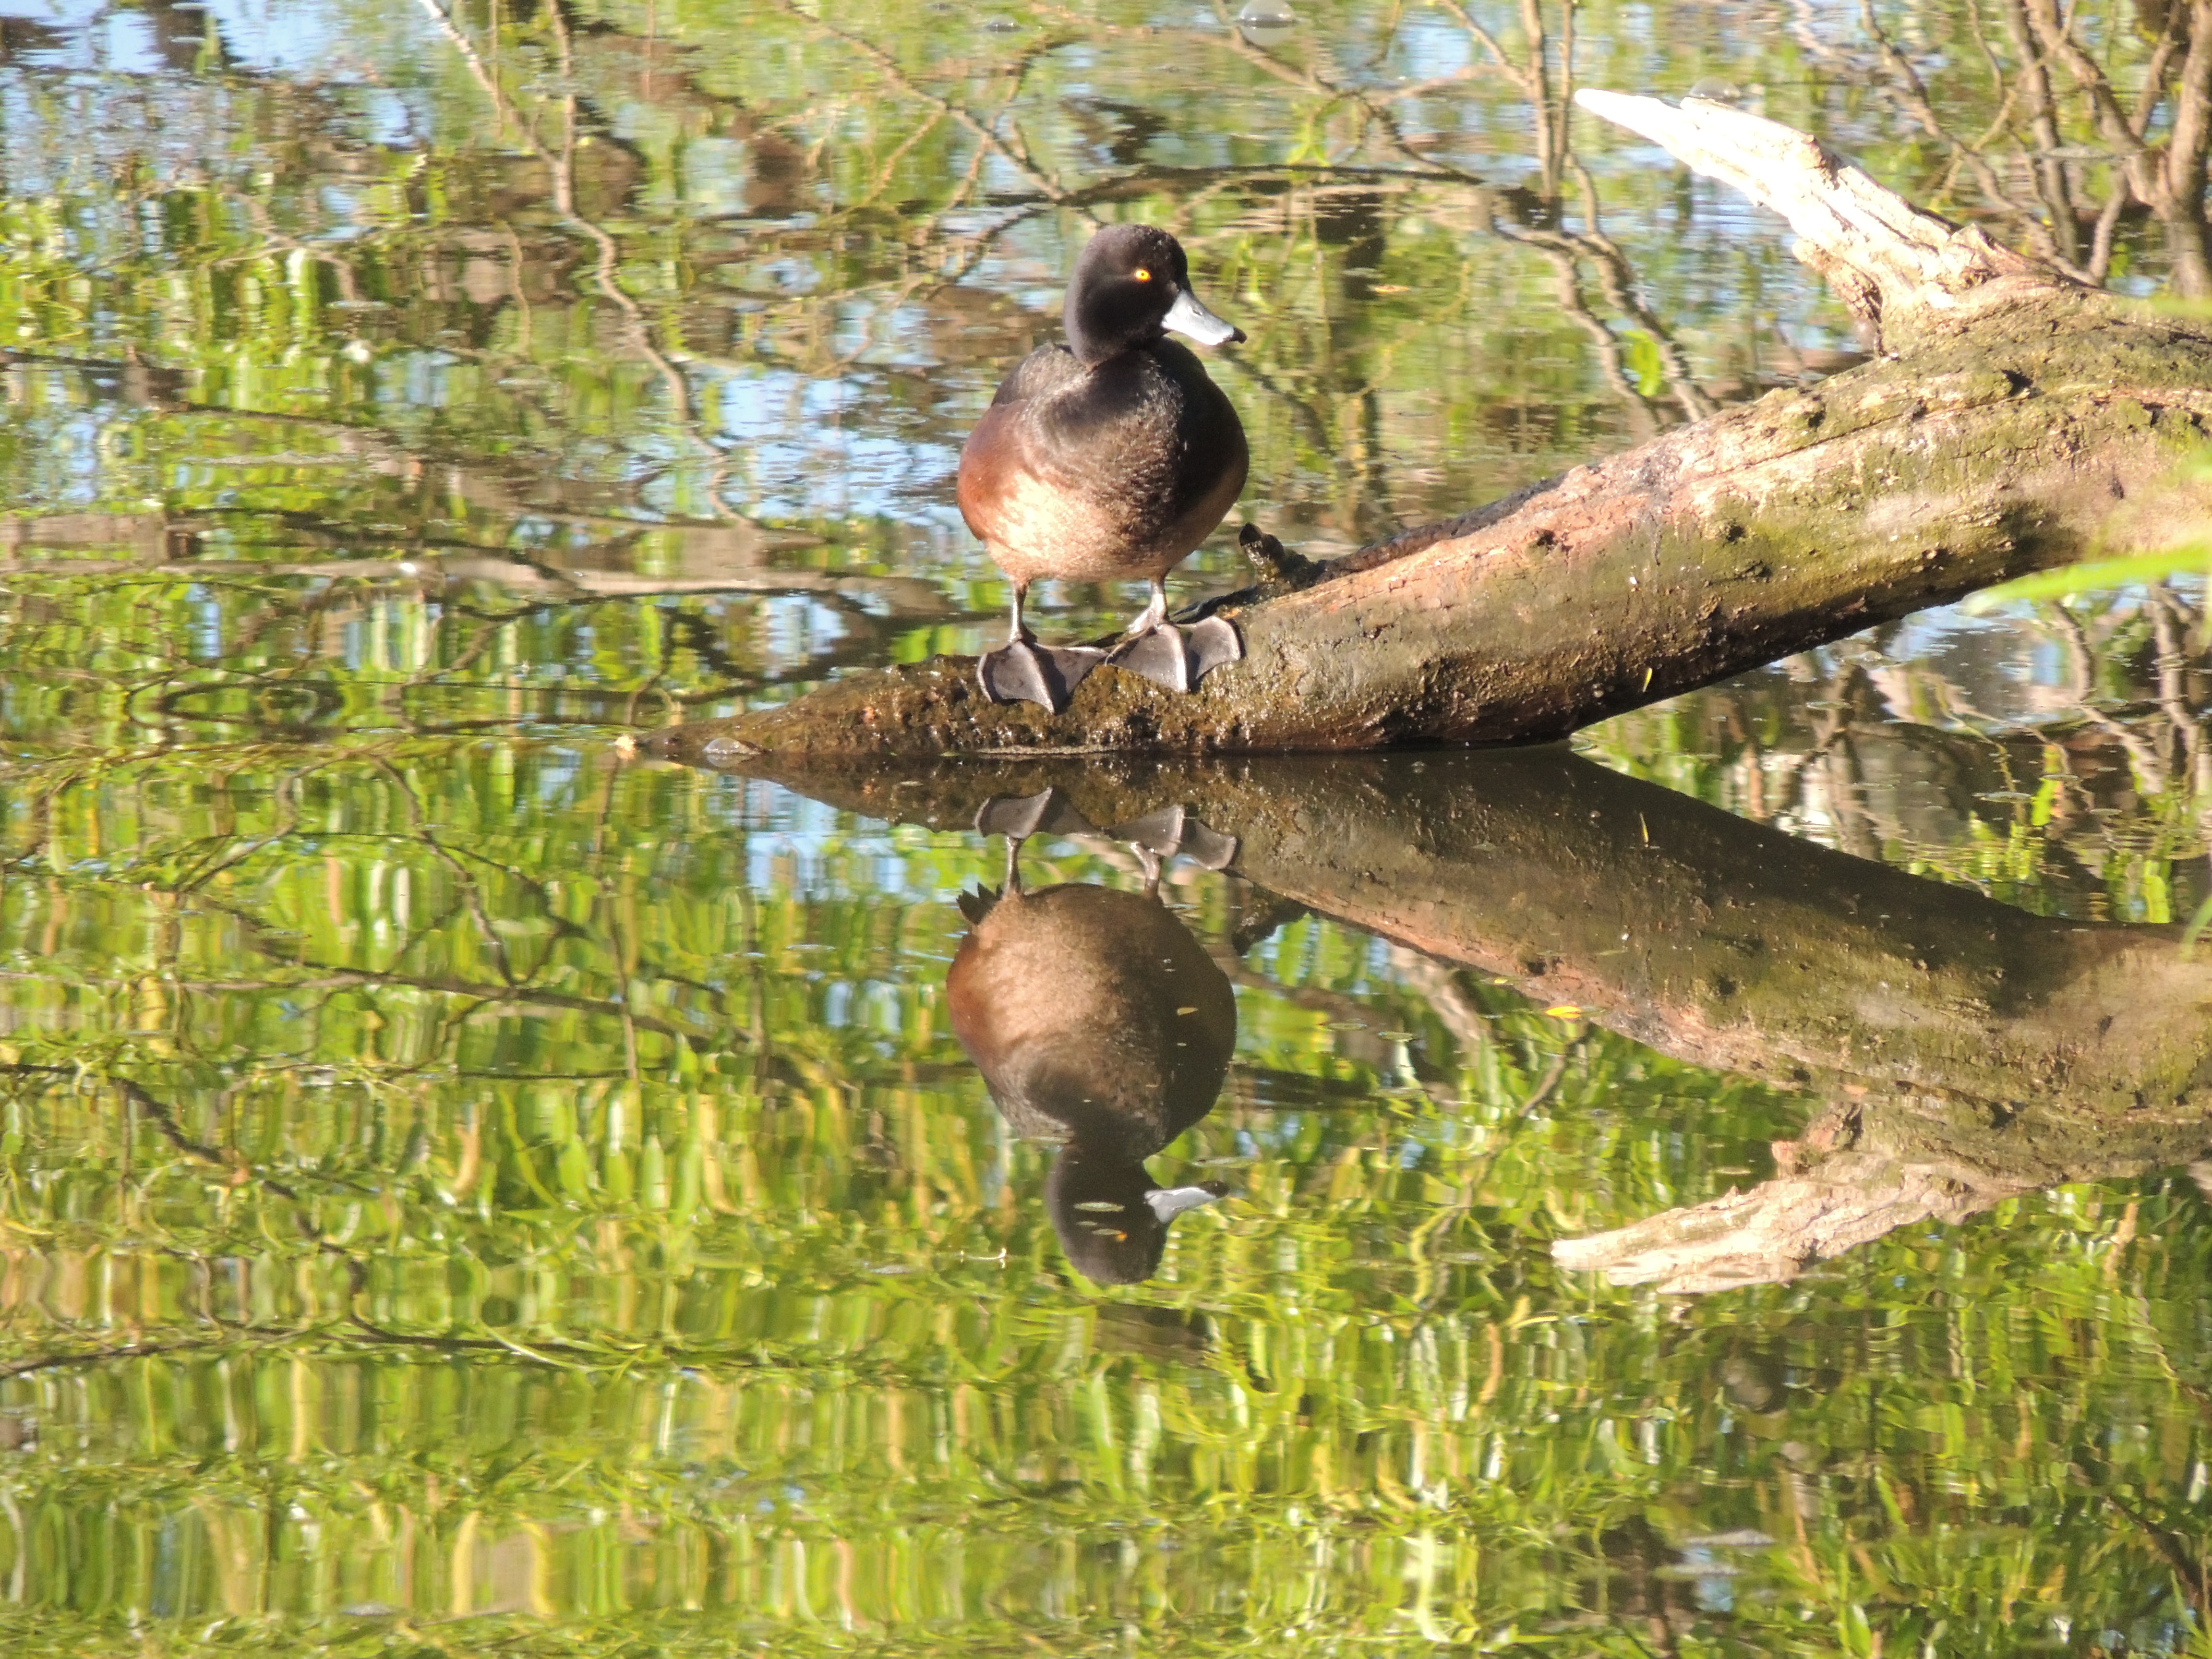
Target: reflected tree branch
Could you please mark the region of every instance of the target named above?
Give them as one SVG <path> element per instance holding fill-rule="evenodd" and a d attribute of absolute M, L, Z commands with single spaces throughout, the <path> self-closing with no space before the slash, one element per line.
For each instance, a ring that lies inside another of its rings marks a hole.
<path fill-rule="evenodd" d="M 1091 823 L 1132 823 L 1170 800 L 1239 842 L 1234 868 L 1254 886 L 1447 963 L 1474 967 L 1681 1059 L 1852 1103 L 1773 1182 L 1562 1251 L 1563 1261 L 1685 1291 L 1776 1279 L 1920 1218 L 1958 1219 L 2021 1190 L 2197 1158 L 2211 1139 L 2212 1030 L 2201 1019 L 2212 963 L 2190 958 L 2177 927 L 2099 927 L 2028 915 L 1979 896 L 1757 828 L 1676 794 L 1561 756 L 1516 755 L 1188 763 L 1127 772 L 1065 760 L 945 765 L 811 758 L 799 767 L 753 756 L 738 763 L 821 799 L 892 820 L 969 823 L 986 797 L 1030 798 L 1049 787 Z"/>

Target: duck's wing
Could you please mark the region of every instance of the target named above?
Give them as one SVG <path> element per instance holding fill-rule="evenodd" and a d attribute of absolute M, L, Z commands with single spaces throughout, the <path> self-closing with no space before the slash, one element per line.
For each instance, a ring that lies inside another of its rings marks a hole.
<path fill-rule="evenodd" d="M 1180 343 L 1164 339 L 1151 349 L 1152 368 L 1176 387 L 1177 441 L 1182 459 L 1174 474 L 1170 517 L 1175 528 L 1162 538 L 1185 551 L 1197 544 L 1221 521 L 1241 492 L 1249 471 L 1249 446 L 1235 405 L 1209 375 L 1201 360 Z"/>

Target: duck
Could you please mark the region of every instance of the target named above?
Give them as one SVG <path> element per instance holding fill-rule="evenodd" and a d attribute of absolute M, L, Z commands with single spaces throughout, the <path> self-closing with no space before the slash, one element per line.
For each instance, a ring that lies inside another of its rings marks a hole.
<path fill-rule="evenodd" d="M 1191 288 L 1187 255 L 1173 234 L 1152 225 L 1114 224 L 1097 231 L 1080 254 L 1063 302 L 1065 342 L 1037 348 L 1010 372 L 963 447 L 957 483 L 961 514 L 1012 585 L 1010 637 L 978 660 L 977 682 L 991 702 L 1035 702 L 1057 715 L 1086 676 L 1107 661 L 1177 692 L 1189 692 L 1209 671 L 1243 654 L 1234 626 L 1215 616 L 1183 629 L 1168 620 L 1164 578 L 1221 523 L 1242 490 L 1249 471 L 1249 447 L 1236 408 L 1176 333 L 1207 347 L 1243 341 L 1244 333 L 1204 307 Z M 1112 650 L 1039 644 L 1023 617 L 1028 588 L 1043 576 L 1086 581 L 1147 580 L 1150 602 Z"/>
<path fill-rule="evenodd" d="M 954 1036 L 979 1070 L 996 1108 L 1017 1135 L 1061 1142 L 1046 1184 L 1046 1206 L 1071 1265 L 1097 1284 L 1135 1284 L 1157 1271 L 1172 1219 L 1223 1194 L 1219 1182 L 1164 1188 L 1152 1179 L 1143 1162 L 1211 1111 L 1225 1079 L 1237 1032 L 1234 992 L 1225 974 L 1159 897 L 1152 879 L 1140 894 L 1087 884 L 1061 884 L 1027 891 L 1018 878 L 1018 842 L 1011 840 L 1004 887 L 963 892 L 958 902 L 970 926 L 946 974 L 946 1006 Z"/>

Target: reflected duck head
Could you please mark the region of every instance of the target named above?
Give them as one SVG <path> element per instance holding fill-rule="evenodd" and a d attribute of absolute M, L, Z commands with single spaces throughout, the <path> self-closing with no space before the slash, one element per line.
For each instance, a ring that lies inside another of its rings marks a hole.
<path fill-rule="evenodd" d="M 1076 1140 L 1061 1148 L 1047 1178 L 1046 1206 L 1070 1264 L 1086 1279 L 1101 1285 L 1136 1284 L 1150 1279 L 1158 1269 L 1170 1224 L 1176 1216 L 1212 1201 L 1227 1191 L 1218 1181 L 1170 1188 L 1158 1188 L 1141 1163 L 1127 1162 L 1095 1152 Z"/>
<path fill-rule="evenodd" d="M 1024 891 L 1011 860 L 1006 888 L 964 894 L 960 905 L 972 925 L 947 975 L 947 1011 L 957 1038 L 982 1074 L 994 1103 L 1018 1134 L 1066 1142 L 1048 1182 L 1048 1202 L 1072 1263 L 1098 1282 L 1127 1283 L 1150 1273 L 1174 1215 L 1216 1194 L 1204 1188 L 1162 1189 L 1152 1183 L 1142 1162 L 1206 1115 L 1218 1096 L 1235 1045 L 1235 995 L 1225 975 L 1149 884 L 1141 894 L 1075 883 Z"/>
<path fill-rule="evenodd" d="M 1154 226 L 1126 224 L 1109 226 L 1094 235 L 1081 254 L 1064 300 L 1063 324 L 1071 351 L 1086 366 L 1097 365 L 1123 352 L 1157 343 L 1169 331 L 1210 346 L 1245 339 L 1243 332 L 1208 310 L 1192 292 L 1186 252 L 1172 234 Z"/>

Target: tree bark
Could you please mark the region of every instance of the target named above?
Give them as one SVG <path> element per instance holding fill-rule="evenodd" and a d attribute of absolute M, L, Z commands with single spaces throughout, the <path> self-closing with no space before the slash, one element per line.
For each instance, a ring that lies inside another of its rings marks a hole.
<path fill-rule="evenodd" d="M 2199 533 L 2212 493 L 2176 467 L 2212 417 L 2212 325 L 2125 304 L 1912 207 L 1793 129 L 1701 100 L 1681 105 L 1585 90 L 1578 100 L 1790 218 L 1800 257 L 1820 270 L 1881 343 L 1875 360 L 1809 389 L 1777 391 L 1461 517 L 1287 575 L 1212 604 L 1238 628 L 1247 655 L 1181 696 L 1115 670 L 1095 672 L 1061 714 L 984 699 L 968 658 L 944 658 L 846 678 L 790 704 L 663 731 L 647 746 L 678 758 L 757 752 L 902 756 L 1363 750 L 1422 743 L 1504 743 L 1545 739 L 2103 546 L 2168 546 Z"/>

